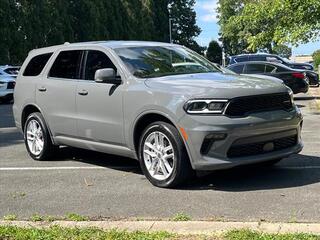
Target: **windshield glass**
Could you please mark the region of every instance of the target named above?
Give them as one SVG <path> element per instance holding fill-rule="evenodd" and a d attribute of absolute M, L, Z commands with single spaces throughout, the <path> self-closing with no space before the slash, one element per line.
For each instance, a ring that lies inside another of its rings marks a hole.
<path fill-rule="evenodd" d="M 149 78 L 166 76 L 171 75 L 187 74 L 198 73 L 219 72 L 221 71 L 207 60 L 199 55 L 189 50 L 182 47 L 172 46 L 154 46 L 152 47 L 132 47 L 115 49 L 115 51 L 122 60 L 133 75 L 140 78 Z"/>

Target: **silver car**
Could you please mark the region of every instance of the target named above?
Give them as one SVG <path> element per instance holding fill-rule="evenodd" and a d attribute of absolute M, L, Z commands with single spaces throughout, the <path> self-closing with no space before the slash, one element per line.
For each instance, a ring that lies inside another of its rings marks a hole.
<path fill-rule="evenodd" d="M 6 103 L 11 102 L 13 99 L 13 94 L 15 85 L 15 81 L 19 70 L 21 68 L 18 66 L 12 66 L 6 65 L 4 66 L 0 66 L 0 101 Z"/>
<path fill-rule="evenodd" d="M 44 160 L 53 156 L 57 146 L 65 145 L 124 156 L 139 160 L 143 172 L 151 183 L 160 187 L 173 187 L 191 178 L 195 172 L 230 168 L 242 165 L 262 163 L 274 163 L 292 154 L 300 152 L 303 146 L 301 138 L 302 115 L 292 100 L 292 93 L 284 84 L 269 80 L 224 73 L 201 56 L 182 46 L 164 43 L 123 41 L 109 41 L 68 44 L 39 49 L 30 52 L 19 73 L 14 94 L 15 99 L 14 108 L 15 123 L 23 132 L 27 151 L 34 160 Z"/>

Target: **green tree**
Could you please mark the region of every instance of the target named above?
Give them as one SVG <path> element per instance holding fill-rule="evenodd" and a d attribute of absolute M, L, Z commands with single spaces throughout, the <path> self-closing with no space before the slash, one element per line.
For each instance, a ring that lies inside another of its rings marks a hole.
<path fill-rule="evenodd" d="M 245 37 L 238 37 L 242 35 L 242 30 L 240 26 L 234 25 L 231 28 L 228 24 L 229 19 L 233 16 L 239 15 L 243 8 L 244 2 L 246 0 L 219 0 L 218 9 L 217 7 L 218 17 L 218 22 L 220 26 L 220 41 L 222 42 L 226 53 L 230 55 L 236 55 L 242 53 L 248 47 L 248 43 Z"/>
<path fill-rule="evenodd" d="M 272 51 L 274 53 L 282 57 L 288 58 L 292 56 L 292 48 L 289 47 L 285 45 L 275 45 L 277 46 L 273 46 Z"/>
<path fill-rule="evenodd" d="M 216 41 L 211 41 L 207 49 L 206 56 L 207 57 L 209 61 L 216 63 L 221 64 L 222 60 L 222 49 L 218 42 Z"/>
<path fill-rule="evenodd" d="M 255 0 L 253 1 L 245 0 L 241 10 L 234 15 L 230 17 L 223 23 L 222 34 L 229 36 L 229 34 L 234 33 L 239 39 L 247 41 L 248 45 L 246 49 L 250 51 L 256 51 L 262 49 L 266 49 L 271 52 L 274 45 L 287 44 L 291 44 L 295 46 L 301 43 L 305 43 L 315 39 L 319 36 L 320 30 L 320 1 L 316 0 Z"/>
<path fill-rule="evenodd" d="M 314 67 L 317 68 L 318 68 L 318 67 L 320 64 L 320 48 L 319 50 L 315 51 L 312 56 L 314 61 Z"/>
<path fill-rule="evenodd" d="M 171 0 L 169 3 L 169 15 L 172 20 L 172 36 L 173 42 L 183 45 L 192 49 L 197 52 L 201 53 L 204 49 L 199 46 L 195 40 L 195 38 L 201 33 L 201 29 L 197 26 L 196 21 L 196 13 L 194 9 L 195 0 Z"/>

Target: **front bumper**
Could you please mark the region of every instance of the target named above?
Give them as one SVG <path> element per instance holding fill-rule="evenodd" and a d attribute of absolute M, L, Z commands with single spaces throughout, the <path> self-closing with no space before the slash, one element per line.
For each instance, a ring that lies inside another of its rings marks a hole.
<path fill-rule="evenodd" d="M 301 139 L 301 129 L 303 118 L 299 109 L 296 107 L 290 112 L 282 110 L 257 113 L 241 118 L 230 118 L 225 116 L 193 115 L 185 115 L 179 122 L 179 126 L 185 129 L 188 137 L 185 140 L 192 166 L 196 170 L 213 170 L 231 168 L 236 166 L 262 162 L 274 159 L 287 157 L 292 154 L 300 152 L 303 147 Z M 236 143 L 244 139 L 260 142 L 264 137 L 267 142 L 272 142 L 274 139 L 283 137 L 283 133 L 285 134 L 294 131 L 298 140 L 291 146 L 278 150 L 266 151 L 262 153 L 246 156 L 229 157 L 229 149 Z M 225 139 L 213 141 L 208 150 L 203 153 L 203 149 L 204 139 L 209 135 L 214 133 L 221 133 L 226 135 Z"/>

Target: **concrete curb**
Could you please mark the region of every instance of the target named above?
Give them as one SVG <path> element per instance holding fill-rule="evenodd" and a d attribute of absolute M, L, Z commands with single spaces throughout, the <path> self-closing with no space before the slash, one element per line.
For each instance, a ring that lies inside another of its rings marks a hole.
<path fill-rule="evenodd" d="M 172 233 L 194 235 L 200 234 L 209 235 L 216 234 L 218 235 L 231 230 L 244 229 L 268 233 L 307 233 L 320 235 L 320 223 L 278 223 L 256 222 L 226 222 L 192 221 L 181 222 L 165 221 L 95 221 L 77 222 L 67 221 L 41 222 L 19 221 L 0 221 L 0 226 L 34 227 L 37 228 L 48 228 L 54 226 L 58 226 L 70 228 L 85 228 L 92 227 L 107 230 L 116 229 L 130 231 L 166 231 Z"/>

